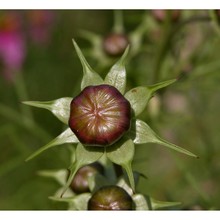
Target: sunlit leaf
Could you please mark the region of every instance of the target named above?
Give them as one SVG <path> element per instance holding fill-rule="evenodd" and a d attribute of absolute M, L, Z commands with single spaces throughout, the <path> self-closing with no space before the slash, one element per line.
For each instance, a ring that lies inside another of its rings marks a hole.
<path fill-rule="evenodd" d="M 170 148 L 179 152 L 193 157 L 197 157 L 196 155 L 180 147 L 165 140 L 164 140 L 157 135 L 146 123 L 140 120 L 136 120 L 134 133 L 135 133 L 134 143 L 137 144 L 151 143 L 155 143 L 160 144 L 166 147 Z"/>
<path fill-rule="evenodd" d="M 133 110 L 134 110 L 135 116 L 137 116 L 141 113 L 142 113 L 149 101 L 153 95 L 156 91 L 169 85 L 175 82 L 177 80 L 175 79 L 171 80 L 170 80 L 159 83 L 149 86 L 144 87 L 142 86 L 134 88 L 129 91 L 125 94 L 125 98 L 129 101 Z"/>
<path fill-rule="evenodd" d="M 106 153 L 108 158 L 114 163 L 120 165 L 126 170 L 131 187 L 133 190 L 134 192 L 135 190 L 135 186 L 134 177 L 131 166 L 131 163 L 133 159 L 135 150 L 133 141 L 130 139 L 125 141 L 123 140 L 118 142 L 112 146 L 107 148 L 106 149 Z"/>
<path fill-rule="evenodd" d="M 40 108 L 42 108 L 46 109 L 50 111 L 61 121 L 66 124 L 68 124 L 69 117 L 70 113 L 70 104 L 73 98 L 67 97 L 63 98 L 62 98 L 51 101 L 25 101 L 23 102 L 24 104 Z"/>
<path fill-rule="evenodd" d="M 77 138 L 73 132 L 72 132 L 70 128 L 67 129 L 62 133 L 50 142 L 36 151 L 27 158 L 26 161 L 30 160 L 37 156 L 46 150 L 53 147 L 67 143 L 77 143 L 79 142 Z"/>
<path fill-rule="evenodd" d="M 129 50 L 129 46 L 128 46 L 125 51 L 121 58 L 119 59 L 120 60 L 113 65 L 109 72 L 106 76 L 104 83 L 111 85 L 118 89 L 122 94 L 124 94 L 126 85 L 126 78 L 125 61 Z"/>
<path fill-rule="evenodd" d="M 104 153 L 104 148 L 100 147 L 96 147 L 88 146 L 90 147 L 85 146 L 80 143 L 78 143 L 75 153 L 75 159 L 74 163 L 70 166 L 69 171 L 70 169 L 70 174 L 68 178 L 67 183 L 65 184 L 63 192 L 61 196 L 63 195 L 70 185 L 78 169 L 85 165 L 92 163 L 100 159 L 101 157 Z"/>
<path fill-rule="evenodd" d="M 103 84 L 103 80 L 90 66 L 86 60 L 80 49 L 75 41 L 73 39 L 73 43 L 78 56 L 82 65 L 83 69 L 83 78 L 81 84 L 81 90 L 82 90 L 86 87 L 92 85 L 96 85 Z"/>

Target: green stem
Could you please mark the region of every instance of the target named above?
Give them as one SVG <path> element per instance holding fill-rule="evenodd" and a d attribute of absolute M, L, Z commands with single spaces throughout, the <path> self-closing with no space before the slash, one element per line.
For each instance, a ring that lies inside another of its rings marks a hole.
<path fill-rule="evenodd" d="M 115 10 L 114 13 L 114 19 L 113 32 L 118 33 L 119 33 L 119 34 L 124 32 L 123 22 L 123 18 L 122 11 L 120 10 Z"/>
<path fill-rule="evenodd" d="M 152 81 L 153 84 L 159 80 L 160 80 L 161 69 L 162 69 L 164 59 L 167 53 L 170 46 L 171 38 L 172 38 L 173 30 L 171 26 L 170 16 L 166 16 L 168 17 L 165 22 L 164 25 L 163 30 L 162 39 L 157 50 L 156 56 L 153 68 Z"/>

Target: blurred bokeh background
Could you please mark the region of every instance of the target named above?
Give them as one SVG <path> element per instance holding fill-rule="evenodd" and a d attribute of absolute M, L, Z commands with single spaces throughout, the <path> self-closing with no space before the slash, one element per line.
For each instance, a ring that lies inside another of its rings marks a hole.
<path fill-rule="evenodd" d="M 26 163 L 25 159 L 34 151 L 48 142 L 63 131 L 63 125 L 51 114 L 45 110 L 37 109 L 22 105 L 21 101 L 30 100 L 48 101 L 63 97 L 75 96 L 79 93 L 82 74 L 82 68 L 72 45 L 72 37 L 76 40 L 92 67 L 103 76 L 114 63 L 117 58 L 117 54 L 108 53 L 103 42 L 110 37 L 109 47 L 123 48 L 124 41 L 129 42 L 131 46 L 129 60 L 126 65 L 127 73 L 127 90 L 134 87 L 148 85 L 177 77 L 181 78 L 178 82 L 159 92 L 152 98 L 145 112 L 141 114 L 140 118 L 145 120 L 162 137 L 199 155 L 200 159 L 194 159 L 169 150 L 156 144 L 137 145 L 133 169 L 147 175 L 148 179 L 142 178 L 138 186 L 138 191 L 150 195 L 158 200 L 179 201 L 183 203 L 178 209 L 199 209 L 208 210 L 220 208 L 220 134 L 220 121 L 219 117 L 220 107 L 220 11 L 193 10 L 171 11 L 135 10 L 123 11 L 99 10 L 82 10 L 48 11 L 31 10 L 27 11 L 0 11 L 0 210 L 46 210 L 65 209 L 65 205 L 52 202 L 48 199 L 60 185 L 51 179 L 37 175 L 38 170 L 67 168 L 69 164 L 69 152 L 66 146 L 62 145 L 45 152 L 38 157 Z"/>

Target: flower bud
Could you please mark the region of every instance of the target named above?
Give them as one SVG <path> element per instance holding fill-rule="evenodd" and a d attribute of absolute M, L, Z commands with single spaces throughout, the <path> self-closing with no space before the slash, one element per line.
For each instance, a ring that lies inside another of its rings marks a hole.
<path fill-rule="evenodd" d="M 129 130 L 130 126 L 131 116 L 131 109 L 130 104 L 116 88 L 112 86 L 108 85 L 99 85 L 97 86 L 89 86 L 84 89 L 79 95 L 72 100 L 70 108 L 69 126 L 75 134 L 81 143 L 86 145 L 101 146 L 106 146 L 112 144 L 122 137 L 125 132 Z"/>
<path fill-rule="evenodd" d="M 167 14 L 167 10 L 152 10 L 153 17 L 158 21 L 160 22 L 164 22 L 166 18 Z M 170 10 L 171 16 L 170 14 L 171 18 L 171 21 L 174 22 L 178 21 L 180 17 L 181 13 L 181 11 L 179 10 Z"/>
<path fill-rule="evenodd" d="M 89 187 L 88 178 L 91 176 L 96 175 L 94 174 L 99 173 L 104 174 L 104 169 L 102 165 L 100 163 L 96 162 L 82 167 L 78 170 L 71 183 L 70 187 L 74 192 L 78 194 L 91 191 L 89 189 Z"/>
<path fill-rule="evenodd" d="M 88 202 L 88 210 L 132 210 L 133 208 L 133 202 L 131 196 L 122 188 L 121 187 L 112 185 L 113 186 L 105 186 L 96 191 L 93 195 Z"/>
<path fill-rule="evenodd" d="M 104 38 L 103 43 L 103 48 L 106 54 L 110 56 L 118 56 L 122 55 L 129 43 L 129 41 L 126 35 L 117 33 L 112 33 L 110 34 Z"/>

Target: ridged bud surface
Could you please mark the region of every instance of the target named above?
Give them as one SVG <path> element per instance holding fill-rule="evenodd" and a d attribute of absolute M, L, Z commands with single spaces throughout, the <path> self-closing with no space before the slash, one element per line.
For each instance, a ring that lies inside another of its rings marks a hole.
<path fill-rule="evenodd" d="M 133 208 L 133 202 L 131 197 L 123 188 L 116 186 L 104 186 L 94 193 L 92 197 L 90 199 L 88 203 L 88 210 L 132 210 Z"/>
<path fill-rule="evenodd" d="M 84 89 L 79 95 L 72 100 L 71 105 L 70 111 L 69 126 L 78 138 L 81 143 L 86 145 L 101 146 L 105 146 L 110 145 L 117 141 L 125 132 L 129 130 L 130 126 L 131 116 L 131 109 L 130 104 L 116 88 L 112 86 L 103 84 L 104 85 L 93 86 L 89 86 Z"/>

